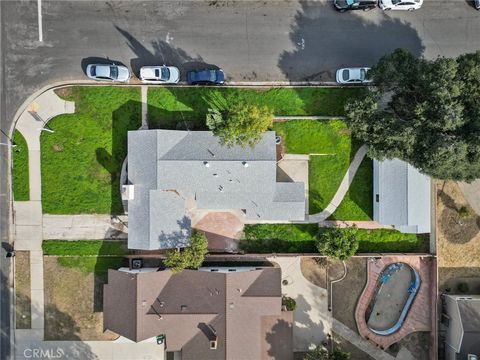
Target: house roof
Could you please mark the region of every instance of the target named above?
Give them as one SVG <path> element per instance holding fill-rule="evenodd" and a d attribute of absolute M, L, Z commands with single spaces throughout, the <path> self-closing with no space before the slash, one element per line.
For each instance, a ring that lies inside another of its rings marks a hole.
<path fill-rule="evenodd" d="M 450 321 L 448 327 L 446 338 L 446 343 L 456 351 L 456 359 L 463 360 L 467 360 L 469 354 L 474 354 L 480 357 L 480 343 L 478 340 L 480 337 L 480 296 L 476 295 L 469 296 L 461 295 L 445 295 L 447 311 Z"/>
<path fill-rule="evenodd" d="M 175 274 L 168 270 L 148 273 L 130 273 L 113 270 L 108 271 L 108 284 L 104 285 L 104 327 L 134 341 L 141 341 L 162 334 L 166 334 L 167 351 L 182 351 L 182 359 L 257 359 L 266 358 L 262 354 L 266 348 L 263 337 L 268 333 L 269 353 L 274 353 L 291 343 L 291 318 L 285 317 L 281 310 L 281 270 L 277 268 L 266 268 L 259 270 L 231 273 L 223 273 L 188 270 Z M 209 341 L 214 339 L 216 333 L 217 339 L 217 350 L 210 349 Z M 283 344 L 281 348 L 274 344 Z"/>
<path fill-rule="evenodd" d="M 373 195 L 374 207 L 374 220 L 385 225 L 394 225 L 398 230 L 408 233 L 429 233 L 431 229 L 430 223 L 431 219 L 430 211 L 431 205 L 431 185 L 429 177 L 421 173 L 412 166 L 405 162 L 398 159 L 380 161 L 374 160 L 374 191 Z M 377 202 L 377 193 L 379 201 Z"/>
<path fill-rule="evenodd" d="M 235 209 L 244 209 L 247 218 L 262 220 L 304 220 L 305 214 L 304 183 L 276 183 L 276 156 L 275 133 L 271 131 L 264 134 L 261 140 L 254 148 L 237 146 L 229 147 L 223 146 L 211 131 L 140 130 L 128 132 L 128 180 L 134 187 L 134 199 L 129 200 L 129 248 L 149 250 L 188 246 L 190 227 L 190 211 L 195 208 L 216 210 Z"/>

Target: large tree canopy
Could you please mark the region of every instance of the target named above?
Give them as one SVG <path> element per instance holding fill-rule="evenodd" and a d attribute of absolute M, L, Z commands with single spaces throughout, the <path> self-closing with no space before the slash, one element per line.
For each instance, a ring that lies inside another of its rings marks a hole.
<path fill-rule="evenodd" d="M 470 181 L 480 177 L 480 52 L 460 56 L 455 59 L 441 58 L 431 61 L 416 58 L 406 50 L 398 49 L 391 54 L 382 57 L 369 74 L 374 81 L 375 89 L 367 93 L 363 99 L 355 100 L 347 104 L 347 121 L 354 136 L 368 145 L 370 156 L 380 160 L 387 158 L 399 158 L 410 163 L 424 173 L 438 179 L 445 179 Z"/>

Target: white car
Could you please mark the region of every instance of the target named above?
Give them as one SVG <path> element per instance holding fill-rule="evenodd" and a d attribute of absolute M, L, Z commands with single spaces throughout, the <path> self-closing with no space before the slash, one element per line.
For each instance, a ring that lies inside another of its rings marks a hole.
<path fill-rule="evenodd" d="M 379 0 L 379 5 L 382 10 L 408 10 L 410 11 L 420 9 L 423 3 L 423 0 Z"/>
<path fill-rule="evenodd" d="M 337 83 L 346 84 L 350 84 L 369 83 L 373 81 L 367 78 L 367 74 L 370 68 L 363 67 L 361 68 L 344 68 L 337 70 L 336 75 L 336 79 Z"/>
<path fill-rule="evenodd" d="M 164 66 L 145 66 L 140 69 L 140 78 L 142 82 L 147 83 L 177 83 L 180 78 L 180 73 L 178 68 L 172 66 L 168 66 L 162 65 Z"/>
<path fill-rule="evenodd" d="M 109 64 L 89 64 L 86 69 L 86 73 L 88 77 L 94 80 L 101 81 L 109 81 L 128 82 L 131 76 L 130 72 L 127 67 L 121 65 Z"/>

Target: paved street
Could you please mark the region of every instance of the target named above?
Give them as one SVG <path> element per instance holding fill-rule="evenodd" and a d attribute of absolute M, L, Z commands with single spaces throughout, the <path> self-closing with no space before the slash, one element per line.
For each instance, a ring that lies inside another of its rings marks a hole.
<path fill-rule="evenodd" d="M 295 0 L 233 1 L 208 0 L 186 1 L 119 1 L 103 2 L 43 0 L 39 18 L 36 1 L 0 1 L 0 142 L 5 143 L 16 111 L 22 102 L 37 89 L 56 81 L 84 78 L 83 70 L 87 62 L 106 57 L 130 66 L 136 71 L 143 65 L 162 63 L 177 65 L 183 71 L 197 66 L 212 65 L 222 67 L 227 75 L 227 81 L 331 81 L 336 68 L 343 66 L 372 65 L 381 56 L 398 47 L 404 47 L 419 55 L 431 58 L 439 55 L 450 56 L 480 49 L 480 14 L 465 0 L 425 0 L 423 8 L 415 12 L 383 12 L 378 10 L 340 14 L 334 11 L 330 1 L 323 0 L 308 2 Z M 5 349 L 10 327 L 8 316 L 11 304 L 6 283 L 10 268 L 1 249 L 0 264 L 2 277 L 0 323 L 1 327 L 0 358 L 7 359 Z M 8 211 L 7 146 L 0 146 L 0 235 L 2 243 L 8 241 Z"/>

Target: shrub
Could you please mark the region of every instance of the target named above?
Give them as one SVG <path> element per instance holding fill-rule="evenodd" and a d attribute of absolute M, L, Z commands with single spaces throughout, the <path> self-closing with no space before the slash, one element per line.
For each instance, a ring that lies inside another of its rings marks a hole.
<path fill-rule="evenodd" d="M 462 206 L 458 211 L 460 217 L 466 219 L 471 217 L 472 215 L 472 213 L 470 209 L 466 206 Z"/>
<path fill-rule="evenodd" d="M 359 245 L 357 237 L 357 228 L 353 226 L 343 229 L 336 227 L 321 229 L 318 235 L 317 248 L 320 253 L 334 259 L 345 260 L 355 254 L 358 249 Z"/>
<path fill-rule="evenodd" d="M 285 296 L 283 296 L 282 299 L 282 306 L 285 306 L 288 312 L 289 311 L 293 311 L 295 310 L 297 306 L 296 302 L 293 298 Z"/>
<path fill-rule="evenodd" d="M 190 239 L 190 246 L 181 251 L 176 250 L 169 250 L 166 254 L 166 258 L 163 263 L 174 273 L 183 271 L 184 268 L 197 269 L 201 266 L 208 251 L 208 240 L 203 232 L 194 231 Z"/>

